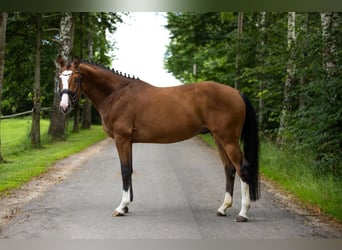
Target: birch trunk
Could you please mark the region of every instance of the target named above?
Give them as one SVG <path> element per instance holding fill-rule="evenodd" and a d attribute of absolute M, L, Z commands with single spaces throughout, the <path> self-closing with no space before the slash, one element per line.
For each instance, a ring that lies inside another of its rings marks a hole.
<path fill-rule="evenodd" d="M 286 77 L 284 89 L 283 107 L 280 119 L 279 129 L 277 139 L 277 144 L 280 145 L 285 143 L 286 139 L 285 132 L 287 127 L 288 117 L 292 110 L 292 94 L 294 86 L 295 74 L 296 69 L 295 54 L 295 45 L 296 39 L 295 24 L 296 12 L 288 12 L 288 25 L 287 42 L 289 53 L 289 57 L 287 65 Z"/>
<path fill-rule="evenodd" d="M 2 94 L 3 82 L 4 69 L 5 51 L 5 42 L 6 32 L 7 20 L 8 14 L 5 12 L 0 12 L 0 116 L 2 115 L 1 108 L 1 103 L 2 97 L 1 99 Z M 0 163 L 4 162 L 1 149 L 1 118 L 0 121 Z"/>
<path fill-rule="evenodd" d="M 53 108 L 50 125 L 48 133 L 55 139 L 64 139 L 65 135 L 67 117 L 59 111 L 60 92 L 59 87 L 58 71 L 58 67 L 56 65 L 56 72 L 54 82 L 54 97 Z M 73 47 L 74 29 L 74 24 L 71 13 L 65 13 L 62 17 L 60 23 L 60 44 L 59 53 L 64 59 L 69 60 L 71 59 L 71 52 Z"/>
<path fill-rule="evenodd" d="M 334 12 L 322 12 L 321 15 L 322 30 L 323 44 L 323 68 L 326 72 L 328 78 L 332 77 L 336 75 L 338 70 L 337 68 L 338 54 L 336 36 L 335 38 L 334 33 L 339 27 L 339 19 L 340 13 Z"/>

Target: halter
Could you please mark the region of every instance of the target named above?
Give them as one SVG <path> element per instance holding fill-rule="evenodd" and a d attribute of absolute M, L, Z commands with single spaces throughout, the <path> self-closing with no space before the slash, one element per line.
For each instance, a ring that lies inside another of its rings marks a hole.
<path fill-rule="evenodd" d="M 76 88 L 75 92 L 74 92 L 69 89 L 64 89 L 60 92 L 60 96 L 61 98 L 63 94 L 68 94 L 71 99 L 71 100 L 73 104 L 77 102 L 78 98 L 78 97 L 77 93 L 80 87 L 82 91 L 82 78 L 79 70 L 69 73 L 61 73 L 60 76 L 69 76 L 75 73 L 78 73 L 79 75 L 79 77 L 75 78 L 73 83 L 76 83 Z"/>

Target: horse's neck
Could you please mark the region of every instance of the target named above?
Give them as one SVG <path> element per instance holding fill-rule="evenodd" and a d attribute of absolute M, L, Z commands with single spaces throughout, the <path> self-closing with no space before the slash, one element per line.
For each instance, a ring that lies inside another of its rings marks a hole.
<path fill-rule="evenodd" d="M 115 95 L 123 86 L 127 85 L 127 83 L 121 79 L 110 72 L 107 72 L 103 70 L 96 70 L 88 65 L 84 65 L 80 64 L 80 69 L 82 77 L 82 86 L 84 94 L 90 99 L 98 111 L 101 113 L 101 108 L 103 103 L 107 101 L 108 97 Z"/>

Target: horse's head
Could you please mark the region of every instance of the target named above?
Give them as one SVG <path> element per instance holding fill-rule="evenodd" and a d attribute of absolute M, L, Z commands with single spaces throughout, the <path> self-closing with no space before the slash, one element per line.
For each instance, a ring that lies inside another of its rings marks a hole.
<path fill-rule="evenodd" d="M 68 113 L 72 108 L 72 104 L 76 103 L 81 93 L 81 75 L 79 69 L 79 59 L 75 58 L 72 62 L 67 62 L 61 57 L 63 56 L 58 56 L 57 63 L 60 67 L 59 77 L 60 85 L 60 94 L 61 98 L 60 103 L 60 110 L 64 113 Z"/>

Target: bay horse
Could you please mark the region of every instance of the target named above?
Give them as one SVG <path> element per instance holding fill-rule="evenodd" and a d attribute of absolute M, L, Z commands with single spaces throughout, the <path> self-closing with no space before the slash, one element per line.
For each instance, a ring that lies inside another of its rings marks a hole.
<path fill-rule="evenodd" d="M 225 216 L 227 208 L 232 207 L 235 172 L 240 176 L 242 196 L 241 209 L 236 218 L 238 222 L 248 221 L 247 212 L 250 207 L 250 202 L 259 199 L 259 182 L 258 165 L 259 143 L 256 113 L 249 99 L 232 87 L 214 82 L 202 82 L 172 87 L 156 87 L 134 77 L 130 77 L 98 65 L 75 58 L 69 62 L 58 56 L 57 63 L 60 67 L 60 83 L 61 95 L 60 108 L 61 112 L 67 113 L 83 92 L 91 101 L 102 117 L 102 125 L 106 133 L 114 139 L 120 160 L 123 189 L 122 200 L 118 207 L 113 211 L 113 216 L 122 216 L 128 212 L 128 206 L 133 200 L 132 175 L 133 171 L 132 160 L 132 143 L 172 143 L 192 138 L 201 133 L 210 132 L 217 143 L 219 154 L 224 166 L 226 178 L 226 187 L 224 201 L 217 211 L 217 216 Z M 243 154 L 240 147 L 240 139 L 243 144 Z"/>

